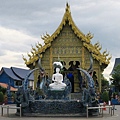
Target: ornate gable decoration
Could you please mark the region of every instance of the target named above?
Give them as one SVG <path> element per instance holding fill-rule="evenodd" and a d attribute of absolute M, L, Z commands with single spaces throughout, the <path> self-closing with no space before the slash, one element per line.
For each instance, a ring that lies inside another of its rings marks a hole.
<path fill-rule="evenodd" d="M 40 37 L 44 40 L 44 44 L 46 44 L 42 46 L 40 43 L 36 44 L 36 48 L 33 48 L 32 46 L 31 54 L 28 54 L 29 60 L 27 60 L 23 55 L 23 60 L 24 60 L 26 65 L 29 66 L 30 64 L 34 64 L 38 59 L 38 55 L 40 54 L 42 58 L 42 53 L 46 51 L 45 50 L 51 46 L 51 42 L 54 41 L 54 40 L 60 33 L 64 26 L 65 26 L 66 22 L 68 22 L 68 23 L 71 27 L 75 35 L 83 42 L 83 46 L 87 48 L 92 54 L 93 58 L 97 60 L 100 64 L 101 65 L 103 64 L 108 65 L 110 61 L 111 57 L 112 56 L 108 57 L 109 53 L 106 52 L 108 51 L 104 51 L 101 55 L 100 51 L 102 48 L 98 42 L 94 45 L 91 44 L 91 40 L 93 37 L 93 36 L 90 32 L 86 35 L 81 32 L 77 27 L 72 19 L 70 8 L 70 7 L 67 2 L 65 11 L 62 21 L 57 29 L 51 36 L 47 33 L 46 34 L 46 35 Z"/>

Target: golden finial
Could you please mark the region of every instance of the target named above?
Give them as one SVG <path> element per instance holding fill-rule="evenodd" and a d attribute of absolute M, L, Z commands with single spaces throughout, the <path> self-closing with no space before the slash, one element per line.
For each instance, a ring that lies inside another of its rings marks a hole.
<path fill-rule="evenodd" d="M 95 36 L 94 35 L 93 36 L 90 32 L 85 36 L 89 39 L 91 39 Z"/>
<path fill-rule="evenodd" d="M 27 54 L 29 57 L 30 60 L 31 58 L 31 56 L 28 52 Z"/>
<path fill-rule="evenodd" d="M 104 55 L 106 56 L 110 55 L 109 54 L 109 52 Z"/>
<path fill-rule="evenodd" d="M 41 45 L 38 41 L 38 45 L 41 47 L 42 47 L 42 43 Z"/>
<path fill-rule="evenodd" d="M 111 54 L 110 57 L 109 56 L 108 60 L 111 60 L 112 56 Z"/>
<path fill-rule="evenodd" d="M 34 56 L 36 54 L 31 50 L 32 55 Z"/>
<path fill-rule="evenodd" d="M 98 50 L 100 51 L 102 48 L 102 44 L 101 47 L 99 42 L 98 42 L 94 44 L 94 47 Z"/>
<path fill-rule="evenodd" d="M 107 48 L 105 51 L 104 50 L 102 54 L 105 55 L 107 52 Z"/>
<path fill-rule="evenodd" d="M 100 45 L 100 43 L 98 42 L 94 45 L 98 48 Z"/>
<path fill-rule="evenodd" d="M 98 47 L 99 52 L 101 49 L 102 49 L 102 45 Z"/>
<path fill-rule="evenodd" d="M 31 45 L 32 47 L 32 51 L 33 49 L 36 53 L 36 49 Z"/>
<path fill-rule="evenodd" d="M 51 36 L 46 32 L 46 34 L 49 38 Z"/>
<path fill-rule="evenodd" d="M 44 38 L 47 39 L 48 38 L 45 34 Z"/>
<path fill-rule="evenodd" d="M 27 60 L 22 53 L 22 57 L 26 64 Z"/>
<path fill-rule="evenodd" d="M 96 42 L 94 45 L 95 47 L 99 45 L 99 42 Z"/>
<path fill-rule="evenodd" d="M 67 1 L 66 6 L 66 11 L 70 12 L 70 7 Z"/>
<path fill-rule="evenodd" d="M 108 56 L 107 63 L 109 64 L 112 57 L 112 56 L 111 54 L 109 58 Z"/>
<path fill-rule="evenodd" d="M 42 36 L 41 34 L 41 39 L 43 40 L 47 40 Z"/>
<path fill-rule="evenodd" d="M 35 46 L 38 48 L 40 47 L 36 44 Z"/>

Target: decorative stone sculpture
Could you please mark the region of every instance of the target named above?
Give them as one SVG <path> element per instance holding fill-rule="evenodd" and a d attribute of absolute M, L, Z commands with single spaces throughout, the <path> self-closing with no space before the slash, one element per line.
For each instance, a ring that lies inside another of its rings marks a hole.
<path fill-rule="evenodd" d="M 53 83 L 49 83 L 51 82 L 51 79 L 46 77 L 44 73 L 45 73 L 45 71 L 42 67 L 41 64 L 41 60 L 40 57 L 38 62 L 39 68 L 36 68 L 30 71 L 25 78 L 23 86 L 19 88 L 17 92 L 15 97 L 17 105 L 17 107 L 19 107 L 21 103 L 22 111 L 22 115 L 29 116 L 37 116 L 49 114 L 62 114 L 73 114 L 73 115 L 77 114 L 82 115 L 86 113 L 86 105 L 90 106 L 94 107 L 93 106 L 97 107 L 96 95 L 95 93 L 94 82 L 92 78 L 89 73 L 81 68 L 76 68 L 81 71 L 86 75 L 87 81 L 88 88 L 83 89 L 83 93 L 82 98 L 81 100 L 74 100 L 69 99 L 69 96 L 68 96 L 71 92 L 72 87 L 70 82 L 66 75 L 65 75 L 63 79 L 63 75 L 60 72 L 60 71 L 63 67 L 61 63 L 62 62 L 55 62 L 53 63 L 55 70 L 53 76 L 52 74 L 52 79 Z M 41 94 L 39 94 L 37 90 L 33 90 L 29 88 L 28 87 L 28 80 L 29 76 L 36 70 L 41 70 L 39 71 L 43 74 L 42 79 L 42 86 L 40 90 L 43 92 L 45 97 L 43 98 Z M 95 113 L 93 114 L 98 114 L 98 109 L 94 110 L 88 110 L 89 114 Z M 20 112 L 18 109 L 16 114 L 19 115 L 20 113 Z M 91 70 L 92 63 L 89 70 Z"/>
<path fill-rule="evenodd" d="M 51 83 L 49 86 L 51 90 L 64 90 L 66 86 L 65 82 L 64 84 L 63 81 L 63 76 L 60 72 L 60 69 L 63 67 L 61 63 L 59 62 L 54 62 L 53 64 L 55 68 L 56 72 L 56 73 L 52 75 L 52 81 L 55 83 Z"/>

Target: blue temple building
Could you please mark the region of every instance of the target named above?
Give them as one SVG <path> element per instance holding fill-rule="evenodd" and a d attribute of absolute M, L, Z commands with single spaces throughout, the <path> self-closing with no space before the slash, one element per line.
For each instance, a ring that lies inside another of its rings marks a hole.
<path fill-rule="evenodd" d="M 14 67 L 9 68 L 3 67 L 2 66 L 0 73 L 0 86 L 5 88 L 9 85 L 10 86 L 12 91 L 16 90 L 19 86 L 22 86 L 24 79 L 29 72 L 31 70 L 27 69 L 20 68 Z M 29 78 L 29 86 L 33 86 L 34 77 L 32 73 Z"/>

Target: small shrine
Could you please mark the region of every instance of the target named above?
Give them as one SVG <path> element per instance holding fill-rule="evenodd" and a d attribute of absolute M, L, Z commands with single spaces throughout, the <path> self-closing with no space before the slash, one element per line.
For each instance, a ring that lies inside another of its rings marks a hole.
<path fill-rule="evenodd" d="M 47 77 L 51 78 L 54 71 L 53 63 L 56 61 L 60 61 L 63 65 L 63 71 L 60 72 L 64 75 L 68 75 L 68 77 L 72 78 L 71 82 L 72 86 L 72 91 L 73 93 L 80 92 L 81 86 L 81 84 L 85 83 L 84 75 L 81 72 L 81 75 L 79 74 L 77 69 L 75 68 L 79 68 L 79 67 L 83 69 L 88 70 L 92 62 L 93 66 L 91 73 L 94 75 L 94 81 L 96 80 L 98 84 L 98 88 L 100 92 L 101 90 L 101 75 L 103 71 L 108 65 L 110 61 L 111 57 L 107 51 L 105 49 L 105 51 L 101 53 L 102 48 L 99 42 L 98 42 L 93 45 L 91 42 L 93 36 L 90 32 L 86 35 L 79 30 L 73 21 L 70 9 L 70 6 L 67 2 L 64 15 L 60 24 L 56 30 L 52 35 L 46 33 L 46 35 L 40 37 L 44 40 L 44 45 L 39 44 L 41 43 L 36 44 L 36 47 L 32 47 L 31 53 L 28 54 L 29 59 L 27 59 L 23 56 L 26 66 L 30 68 L 31 70 L 36 68 L 38 67 L 38 63 L 39 57 L 40 55 L 42 67 L 45 69 Z M 37 69 L 34 73 L 34 89 L 36 89 L 38 81 L 38 79 L 40 76 L 39 69 L 37 72 Z M 90 56 L 92 57 L 93 61 L 91 61 Z"/>

